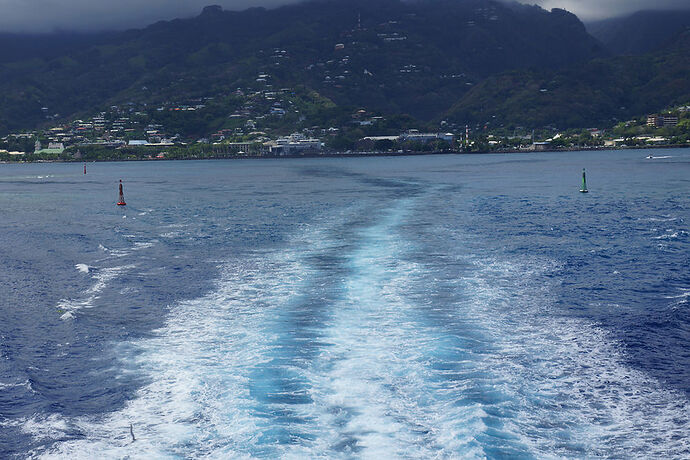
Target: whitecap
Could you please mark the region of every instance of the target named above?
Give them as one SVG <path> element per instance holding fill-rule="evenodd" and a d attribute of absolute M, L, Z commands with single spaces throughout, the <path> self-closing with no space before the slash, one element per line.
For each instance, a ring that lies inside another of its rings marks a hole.
<path fill-rule="evenodd" d="M 669 296 L 665 296 L 665 298 L 670 299 L 676 299 L 690 297 L 690 288 L 682 288 L 679 290 L 683 291 L 680 294 L 676 295 Z"/>
<path fill-rule="evenodd" d="M 83 273 L 89 273 L 89 271 L 90 267 L 86 264 L 76 264 L 75 266 L 77 270 Z"/>
<path fill-rule="evenodd" d="M 659 236 L 653 237 L 653 239 L 661 240 L 672 239 L 677 239 L 679 235 L 679 233 L 677 232 L 672 232 L 672 233 L 669 231 L 670 232 Z"/>
<path fill-rule="evenodd" d="M 33 390 L 29 381 L 27 380 L 22 381 L 24 382 L 14 383 L 4 383 L 0 382 L 0 391 L 13 388 L 24 387 L 28 388 L 29 390 L 33 392 Z"/>
<path fill-rule="evenodd" d="M 92 279 L 95 282 L 85 290 L 80 297 L 60 300 L 56 306 L 57 311 L 62 312 L 60 319 L 65 320 L 73 319 L 77 311 L 84 309 L 95 308 L 95 303 L 103 289 L 107 286 L 108 282 L 115 278 L 125 271 L 135 268 L 137 265 L 124 265 L 114 267 L 102 268 L 93 272 Z"/>
<path fill-rule="evenodd" d="M 679 218 L 668 215 L 665 216 L 657 217 L 637 218 L 638 221 L 655 222 L 670 222 L 675 221 Z"/>
<path fill-rule="evenodd" d="M 154 246 L 157 241 L 153 240 L 154 241 L 144 242 L 135 242 L 134 245 L 134 249 L 137 250 L 146 249 Z"/>

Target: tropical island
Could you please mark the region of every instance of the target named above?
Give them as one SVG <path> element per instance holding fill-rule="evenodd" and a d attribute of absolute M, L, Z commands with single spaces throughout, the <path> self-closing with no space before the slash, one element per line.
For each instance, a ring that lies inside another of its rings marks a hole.
<path fill-rule="evenodd" d="M 152 109 L 127 107 L 126 113 L 115 107 L 92 118 L 36 131 L 6 135 L 0 141 L 0 162 L 142 160 L 345 155 L 382 155 L 436 153 L 476 153 L 660 147 L 690 147 L 690 105 L 671 109 L 660 115 L 656 114 L 620 123 L 609 129 L 594 128 L 558 130 L 554 128 L 529 131 L 523 127 L 487 130 L 477 127 L 461 129 L 444 121 L 434 132 L 434 126 L 414 124 L 402 117 L 387 118 L 361 109 L 350 115 L 348 123 L 337 126 L 304 128 L 296 132 L 289 132 L 295 125 L 277 107 L 293 105 L 295 92 L 259 92 L 246 100 L 255 102 L 236 119 L 233 127 L 223 128 L 206 137 L 197 139 L 173 134 L 167 126 L 172 125 L 184 130 L 185 121 L 194 124 L 196 118 L 204 115 L 208 104 L 213 112 L 213 99 L 202 100 L 198 103 Z M 419 126 L 423 131 L 407 126 Z M 258 114 L 257 107 L 265 112 Z"/>
<path fill-rule="evenodd" d="M 219 158 L 309 155 L 456 152 L 471 153 L 690 145 L 690 15 L 686 12 L 647 12 L 585 26 L 576 16 L 564 10 L 485 0 L 402 2 L 398 0 L 359 1 L 313 1 L 271 9 L 256 8 L 236 13 L 209 5 L 197 17 L 157 23 L 143 29 L 120 32 L 26 36 L 0 33 L 0 97 L 0 161 L 79 161 L 148 159 Z"/>

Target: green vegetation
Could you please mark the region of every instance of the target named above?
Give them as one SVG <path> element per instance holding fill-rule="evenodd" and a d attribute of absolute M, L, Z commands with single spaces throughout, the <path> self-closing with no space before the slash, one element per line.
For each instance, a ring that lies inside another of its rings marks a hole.
<path fill-rule="evenodd" d="M 680 119 L 677 127 L 645 130 L 642 117 L 666 107 L 680 106 L 690 100 L 690 32 L 681 33 L 652 54 L 609 58 L 576 17 L 562 10 L 545 11 L 539 7 L 482 0 L 422 0 L 418 2 L 387 0 L 346 2 L 331 0 L 290 5 L 273 10 L 255 9 L 232 13 L 210 6 L 197 18 L 158 23 L 139 31 L 56 38 L 54 44 L 35 36 L 22 42 L 0 35 L 0 42 L 21 48 L 25 53 L 0 51 L 0 135 L 29 129 L 31 136 L 7 136 L 0 149 L 32 153 L 34 142 L 65 144 L 60 159 L 144 159 L 165 151 L 165 158 L 201 157 L 238 154 L 240 148 L 231 144 L 250 142 L 259 145 L 295 133 L 322 140 L 327 149 L 342 151 L 456 151 L 461 145 L 430 141 L 424 143 L 385 139 L 362 141 L 366 137 L 397 136 L 411 129 L 433 133 L 450 132 L 461 138 L 468 124 L 471 132 L 465 151 L 492 151 L 530 148 L 533 140 L 548 142 L 549 148 L 601 147 L 615 137 L 630 145 L 647 145 L 650 136 L 685 146 L 688 122 L 684 111 L 676 110 Z M 49 159 L 33 154 L 24 160 Z M 603 130 L 592 135 L 594 126 Z"/>
<path fill-rule="evenodd" d="M 0 150 L 14 151 L 25 152 L 33 152 L 35 144 L 36 138 L 32 135 L 21 135 L 19 136 L 9 136 L 3 139 L 0 139 Z"/>
<path fill-rule="evenodd" d="M 669 144 L 678 145 L 688 144 L 690 141 L 690 113 L 685 105 L 682 109 L 676 108 L 662 112 L 662 115 L 678 117 L 678 124 L 674 126 L 653 127 L 647 126 L 647 118 L 640 118 L 626 122 L 619 123 L 613 128 L 613 132 L 616 137 L 625 139 L 627 145 L 639 145 L 641 139 L 636 138 L 651 136 L 667 139 Z"/>
<path fill-rule="evenodd" d="M 305 97 L 297 119 L 310 126 L 335 123 L 359 108 L 390 114 L 409 114 L 421 122 L 436 119 L 472 86 L 487 76 L 508 70 L 533 66 L 551 69 L 604 54 L 576 17 L 559 9 L 549 13 L 536 7 L 476 1 L 424 0 L 417 2 L 356 0 L 352 1 L 318 1 L 287 6 L 273 10 L 253 9 L 243 12 L 226 12 L 209 7 L 197 18 L 158 23 L 141 30 L 82 37 L 82 43 L 65 39 L 61 46 L 33 47 L 25 44 L 28 54 L 24 60 L 13 54 L 0 63 L 0 134 L 85 117 L 107 110 L 111 105 L 162 106 L 211 96 L 228 104 L 197 116 L 170 114 L 150 115 L 153 123 L 164 124 L 170 132 L 193 136 L 207 135 L 226 126 L 225 117 L 234 110 L 231 96 L 237 88 L 271 90 L 304 88 L 303 94 L 315 94 L 308 104 Z"/>
<path fill-rule="evenodd" d="M 525 126 L 534 128 L 552 126 L 564 129 L 575 127 L 612 126 L 621 121 L 655 112 L 666 106 L 681 104 L 690 100 L 690 82 L 686 76 L 690 74 L 690 47 L 679 41 L 678 46 L 657 54 L 593 60 L 585 64 L 556 72 L 550 71 L 517 71 L 488 78 L 463 97 L 446 115 L 449 119 L 488 124 L 493 127 L 500 126 Z M 686 40 L 690 45 L 690 38 L 680 37 Z"/>

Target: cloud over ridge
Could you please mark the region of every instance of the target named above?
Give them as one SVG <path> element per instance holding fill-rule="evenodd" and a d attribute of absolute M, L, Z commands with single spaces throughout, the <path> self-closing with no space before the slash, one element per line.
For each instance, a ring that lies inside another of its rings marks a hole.
<path fill-rule="evenodd" d="M 690 9 L 690 2 L 687 0 L 519 0 L 523 3 L 532 3 L 537 4 L 546 9 L 559 8 L 563 8 L 576 14 L 583 20 L 601 19 L 626 15 L 643 10 L 683 10 Z"/>
<path fill-rule="evenodd" d="M 49 32 L 57 30 L 84 31 L 135 28 L 142 27 L 161 20 L 190 17 L 199 13 L 204 6 L 215 3 L 228 10 L 240 10 L 255 6 L 271 7 L 297 2 L 289 0 L 145 0 L 61 0 L 0 0 L 0 32 Z M 689 0 L 521 0 L 522 3 L 535 3 L 547 9 L 558 7 L 566 9 L 576 14 L 584 20 L 619 16 L 646 9 L 690 9 Z"/>

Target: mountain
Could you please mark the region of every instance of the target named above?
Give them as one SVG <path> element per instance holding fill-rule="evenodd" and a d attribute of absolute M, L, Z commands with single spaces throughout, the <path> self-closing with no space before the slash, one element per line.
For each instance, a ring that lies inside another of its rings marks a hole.
<path fill-rule="evenodd" d="M 686 28 L 690 28 L 690 11 L 640 11 L 628 16 L 587 23 L 587 30 L 614 54 L 625 55 L 643 54 L 655 51 L 665 46 Z"/>
<path fill-rule="evenodd" d="M 26 58 L 19 59 L 17 53 L 0 53 L 0 132 L 31 127 L 50 119 L 67 119 L 114 104 L 159 104 L 166 101 L 225 95 L 239 88 L 254 88 L 259 75 L 268 75 L 271 87 L 304 87 L 330 103 L 345 107 L 364 107 L 389 113 L 406 113 L 423 120 L 435 119 L 476 84 L 490 76 L 517 69 L 556 69 L 606 55 L 598 41 L 591 37 L 577 17 L 561 9 L 546 11 L 538 7 L 492 0 L 420 0 L 412 2 L 397 0 L 331 0 L 306 2 L 274 9 L 253 8 L 242 12 L 227 12 L 216 6 L 206 7 L 198 17 L 156 23 L 142 30 L 85 36 L 80 39 L 58 38 L 46 49 L 26 45 Z M 0 37 L 7 43 L 12 37 Z"/>
<path fill-rule="evenodd" d="M 487 78 L 460 99 L 446 114 L 447 119 L 496 126 L 513 126 L 518 125 L 531 127 L 552 126 L 563 128 L 578 127 L 609 126 L 615 122 L 654 112 L 665 107 L 690 103 L 690 30 L 685 30 L 674 37 L 663 49 L 656 52 L 638 56 L 622 56 L 605 59 L 595 59 L 582 65 L 556 71 L 515 71 Z"/>
<path fill-rule="evenodd" d="M 24 34 L 0 33 L 0 64 L 32 59 L 52 59 L 62 55 L 72 53 L 83 47 L 85 43 L 91 46 L 105 43 L 114 35 L 110 33 L 71 33 L 63 32 L 51 34 Z"/>

